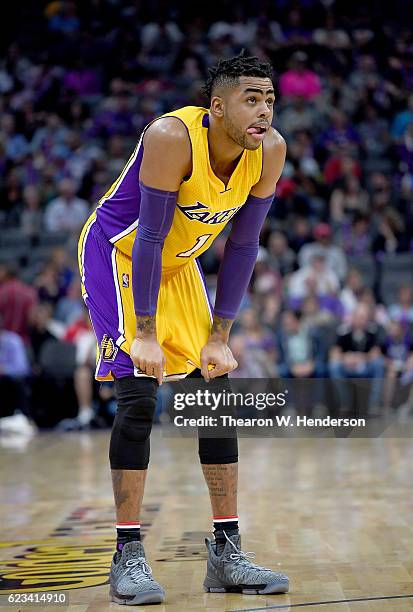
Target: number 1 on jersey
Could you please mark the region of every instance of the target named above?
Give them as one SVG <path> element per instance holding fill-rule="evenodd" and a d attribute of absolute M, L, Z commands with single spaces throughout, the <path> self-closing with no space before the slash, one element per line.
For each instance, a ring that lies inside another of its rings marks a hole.
<path fill-rule="evenodd" d="M 208 240 L 212 235 L 213 234 L 203 234 L 205 235 L 198 236 L 196 240 L 196 242 L 193 247 L 192 247 L 188 250 L 177 254 L 177 257 L 190 257 L 198 250 L 203 247 Z"/>

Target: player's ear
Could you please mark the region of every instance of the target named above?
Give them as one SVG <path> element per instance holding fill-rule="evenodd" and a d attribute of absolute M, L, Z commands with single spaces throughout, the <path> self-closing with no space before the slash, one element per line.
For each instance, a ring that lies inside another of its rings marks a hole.
<path fill-rule="evenodd" d="M 213 96 L 211 100 L 211 104 L 210 107 L 211 111 L 214 115 L 218 117 L 222 117 L 224 113 L 224 101 L 222 97 L 218 96 Z"/>

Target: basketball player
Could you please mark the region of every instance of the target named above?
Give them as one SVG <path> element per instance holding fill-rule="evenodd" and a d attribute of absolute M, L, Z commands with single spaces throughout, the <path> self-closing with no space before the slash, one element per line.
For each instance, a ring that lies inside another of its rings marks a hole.
<path fill-rule="evenodd" d="M 83 297 L 88 308 L 99 346 L 96 379 L 115 380 L 118 408 L 112 431 L 109 451 L 117 519 L 117 543 L 110 574 L 111 601 L 131 605 L 163 602 L 166 594 L 152 576 L 140 538 L 140 512 L 149 458 L 149 442 L 158 386 L 165 380 L 174 380 L 188 376 L 209 379 L 225 376 L 238 366 L 228 346 L 229 332 L 252 274 L 258 248 L 260 230 L 273 199 L 275 188 L 285 162 L 286 144 L 278 132 L 271 127 L 274 99 L 271 65 L 242 55 L 220 62 L 211 71 L 204 90 L 210 98 L 210 108 L 186 107 L 166 114 L 149 124 L 119 178 L 104 196 L 82 231 L 78 248 Z M 215 540 L 207 540 L 208 560 L 204 589 L 213 592 L 235 591 L 262 594 L 288 592 L 288 577 L 253 564 L 240 548 L 237 508 L 237 438 L 233 435 L 226 438 L 199 438 L 199 455 L 211 500 Z M 213 315 L 198 259 L 230 220 L 232 225 L 218 277 Z"/>

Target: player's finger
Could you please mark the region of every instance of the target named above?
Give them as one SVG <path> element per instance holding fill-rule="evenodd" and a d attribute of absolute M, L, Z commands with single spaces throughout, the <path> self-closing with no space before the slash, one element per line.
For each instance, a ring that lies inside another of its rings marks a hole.
<path fill-rule="evenodd" d="M 143 361 L 139 359 L 135 359 L 133 362 L 136 367 L 140 372 L 145 373 L 145 365 Z"/>
<path fill-rule="evenodd" d="M 149 376 L 155 376 L 155 365 L 152 363 L 151 363 L 147 366 L 146 370 L 146 374 Z"/>
<path fill-rule="evenodd" d="M 216 364 L 214 368 L 215 369 L 210 370 L 209 375 L 211 379 L 212 379 L 225 374 L 231 370 L 228 364 Z"/>
<path fill-rule="evenodd" d="M 163 375 L 163 364 L 161 360 L 154 368 L 153 370 L 153 374 L 156 378 L 160 386 L 162 385 Z"/>
<path fill-rule="evenodd" d="M 209 362 L 208 358 L 205 356 L 201 355 L 201 374 L 204 378 L 206 382 L 209 382 L 210 378 L 210 372 L 208 368 Z"/>

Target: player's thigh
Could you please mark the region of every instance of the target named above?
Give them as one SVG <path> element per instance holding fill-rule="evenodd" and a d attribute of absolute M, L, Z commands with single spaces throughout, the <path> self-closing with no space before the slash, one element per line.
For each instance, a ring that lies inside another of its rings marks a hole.
<path fill-rule="evenodd" d="M 200 367 L 200 353 L 209 338 L 212 322 L 212 311 L 205 282 L 202 273 L 196 261 L 191 261 L 161 287 L 159 316 L 164 320 L 167 331 L 165 335 L 165 347 L 169 351 L 184 355 L 190 363 L 189 372 L 195 367 Z"/>
<path fill-rule="evenodd" d="M 125 297 L 125 291 L 121 292 L 122 275 L 119 252 L 108 240 L 101 236 L 96 224 L 92 224 L 82 244 L 79 256 L 83 298 L 87 307 L 98 344 L 97 375 L 100 379 L 112 379 L 111 372 L 118 377 L 131 375 L 134 371 L 132 362 L 128 354 L 127 345 L 126 330 L 131 328 L 131 310 Z"/>

